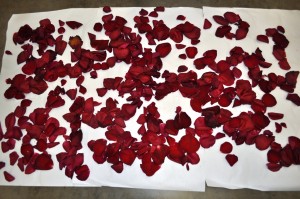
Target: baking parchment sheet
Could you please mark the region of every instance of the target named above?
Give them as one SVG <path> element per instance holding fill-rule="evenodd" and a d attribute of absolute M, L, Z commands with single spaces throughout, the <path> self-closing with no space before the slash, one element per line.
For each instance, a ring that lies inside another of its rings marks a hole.
<path fill-rule="evenodd" d="M 167 159 L 158 172 L 153 177 L 147 177 L 140 168 L 140 160 L 136 159 L 132 166 L 125 166 L 122 174 L 117 174 L 108 163 L 98 165 L 92 158 L 92 153 L 87 146 L 88 140 L 104 138 L 106 129 L 93 129 L 82 123 L 83 139 L 82 143 L 83 147 L 79 152 L 84 153 L 84 164 L 88 165 L 91 171 L 89 179 L 83 182 L 75 178 L 70 179 L 65 176 L 63 171 L 59 170 L 55 155 L 64 150 L 60 145 L 47 151 L 53 156 L 54 168 L 49 171 L 37 171 L 30 175 L 26 175 L 20 171 L 18 167 L 9 165 L 9 152 L 4 154 L 0 151 L 0 161 L 5 161 L 7 166 L 3 169 L 14 175 L 16 180 L 9 183 L 5 181 L 4 177 L 0 177 L 0 185 L 43 186 L 105 186 L 173 190 L 205 191 L 205 182 L 210 186 L 233 188 L 250 188 L 262 190 L 300 190 L 300 166 L 292 166 L 288 168 L 282 168 L 279 172 L 273 173 L 266 168 L 266 151 L 258 151 L 254 145 L 250 146 L 244 145 L 236 146 L 230 138 L 224 138 L 216 141 L 215 145 L 208 149 L 201 148 L 198 152 L 200 156 L 200 163 L 196 165 L 190 165 L 189 171 L 184 167 Z M 176 20 L 177 15 L 181 14 L 186 16 L 186 20 L 201 28 L 200 43 L 196 45 L 198 53 L 196 57 L 201 57 L 206 50 L 215 49 L 219 52 L 216 60 L 225 59 L 231 49 L 236 46 L 240 46 L 246 51 L 252 54 L 258 46 L 262 51 L 265 59 L 273 64 L 270 69 L 264 71 L 266 75 L 271 71 L 284 75 L 285 71 L 281 70 L 272 54 L 272 41 L 268 44 L 258 42 L 255 37 L 260 34 L 265 34 L 265 29 L 283 25 L 286 31 L 285 35 L 289 39 L 290 43 L 286 50 L 288 60 L 293 70 L 300 70 L 299 64 L 300 40 L 297 33 L 299 23 L 300 11 L 294 11 L 233 8 L 216 8 L 204 7 L 203 9 L 195 8 L 166 8 L 165 12 L 159 12 L 158 20 L 162 19 L 169 28 L 184 22 Z M 65 26 L 66 31 L 62 39 L 67 41 L 70 36 L 79 35 L 84 42 L 82 48 L 91 49 L 88 36 L 88 32 L 96 34 L 98 39 L 108 39 L 103 30 L 100 34 L 94 32 L 93 27 L 96 22 L 102 22 L 101 18 L 104 14 L 101 7 L 91 9 L 70 9 L 48 12 L 13 15 L 8 24 L 7 37 L 5 50 L 10 50 L 14 55 L 4 54 L 0 79 L 1 83 L 0 90 L 0 103 L 1 109 L 0 120 L 3 128 L 6 115 L 13 111 L 15 107 L 19 105 L 19 101 L 5 99 L 3 93 L 9 87 L 4 83 L 6 78 L 10 78 L 21 72 L 21 65 L 17 65 L 16 60 L 21 48 L 13 44 L 12 37 L 13 33 L 18 31 L 19 27 L 28 24 L 33 28 L 38 27 L 40 19 L 49 18 L 56 28 L 60 27 L 57 20 L 67 21 L 76 20 L 84 25 L 75 31 Z M 240 41 L 230 40 L 215 37 L 215 31 L 218 25 L 212 20 L 212 15 L 222 15 L 227 11 L 232 11 L 240 15 L 242 19 L 250 24 L 249 32 L 246 38 Z M 285 145 L 289 135 L 300 136 L 299 127 L 300 112 L 298 107 L 285 99 L 287 94 L 279 89 L 272 92 L 276 98 L 279 105 L 267 111 L 286 113 L 283 120 L 289 128 L 283 128 L 282 134 L 276 134 L 276 141 Z M 126 102 L 126 96 L 121 99 L 116 91 L 110 91 L 103 97 L 97 97 L 96 88 L 102 87 L 103 78 L 119 76 L 124 78 L 129 66 L 121 62 L 111 69 L 104 71 L 97 71 L 98 75 L 97 79 L 88 78 L 90 73 L 85 74 L 85 80 L 83 84 L 88 90 L 84 98 L 93 97 L 95 101 L 104 103 L 97 108 L 98 111 L 104 105 L 107 98 L 111 97 L 117 99 L 120 105 Z M 191 110 L 188 99 L 182 97 L 179 91 L 168 95 L 163 100 L 157 101 L 153 99 L 149 102 L 144 102 L 144 108 L 154 100 L 163 121 L 174 118 L 176 107 L 181 106 L 183 111 L 187 112 L 193 121 L 201 115 Z M 178 55 L 184 53 L 184 49 L 177 50 L 174 42 L 169 39 L 158 43 L 171 42 L 172 50 L 168 56 L 162 59 L 163 63 L 163 71 L 176 72 L 179 65 L 186 65 L 189 69 L 197 72 L 199 77 L 210 69 L 198 71 L 194 68 L 193 59 L 181 60 Z M 141 8 L 112 8 L 112 14 L 121 16 L 127 20 L 126 26 L 132 27 L 134 32 L 139 32 L 134 27 L 133 17 L 137 15 Z M 25 96 L 34 102 L 27 110 L 27 114 L 38 107 L 45 107 L 48 91 L 53 90 L 60 81 L 48 83 L 49 89 L 43 94 L 38 96 L 29 94 Z M 232 167 L 226 162 L 224 154 L 220 153 L 219 145 L 225 141 L 233 143 L 234 148 L 233 153 L 239 157 L 239 161 Z M 69 125 L 61 116 L 67 112 L 72 102 L 67 96 L 63 96 L 66 102 L 64 106 L 51 111 L 50 116 L 57 118 L 61 125 L 69 129 Z M 136 133 L 139 127 L 136 122 L 137 118 L 142 112 L 141 107 L 135 115 L 126 125 L 126 130 L 130 131 L 134 137 L 140 139 L 140 136 Z M 58 56 L 56 60 L 61 60 L 65 63 L 70 62 L 70 49 L 69 45 L 62 56 Z M 63 78 L 67 80 L 65 90 L 76 87 L 75 79 Z M 202 30 L 204 18 L 209 19 L 213 25 L 209 30 Z M 234 109 L 234 116 L 238 116 L 241 111 L 251 110 L 244 106 Z M 243 73 L 242 78 L 248 79 L 246 67 L 240 63 L 239 68 Z M 146 37 L 142 35 L 142 47 L 153 48 L 153 46 L 149 46 Z M 15 150 L 19 153 L 21 143 L 17 142 Z M 271 122 L 267 129 L 274 130 L 274 122 Z M 191 46 L 190 41 L 185 38 L 182 43 Z M 258 98 L 262 96 L 262 92 L 256 88 Z M 214 130 L 214 135 L 223 129 L 218 128 Z M 33 54 L 38 57 L 36 45 Z M 298 85 L 295 92 L 300 94 Z M 185 131 L 181 130 L 179 135 L 183 135 Z M 143 8 L 150 11 L 154 8 Z M 54 38 L 59 35 L 55 31 Z M 59 141 L 64 141 L 61 137 Z"/>

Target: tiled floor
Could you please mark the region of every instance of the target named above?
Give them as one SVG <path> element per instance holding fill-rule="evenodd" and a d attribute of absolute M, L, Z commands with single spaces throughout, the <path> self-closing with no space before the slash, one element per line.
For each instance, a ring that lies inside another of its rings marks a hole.
<path fill-rule="evenodd" d="M 239 190 L 230 190 L 219 188 L 207 188 L 205 193 L 187 192 L 162 191 L 152 190 L 110 188 L 106 187 L 100 188 L 70 188 L 20 187 L 0 187 L 0 199 L 25 198 L 31 199 L 56 198 L 72 199 L 83 198 L 106 198 L 110 199 L 115 198 L 145 198 L 143 199 L 158 198 L 162 199 L 169 198 L 183 198 L 187 199 L 202 198 L 220 198 L 241 199 L 252 198 L 293 199 L 300 198 L 300 192 L 263 192 L 245 189 Z M 160 5 L 170 7 L 200 7 L 204 6 L 225 7 L 242 7 L 265 8 L 292 9 L 300 9 L 300 1 L 298 0 L 239 0 L 187 0 L 183 1 L 175 0 L 153 0 L 149 1 L 129 0 L 120 0 L 116 1 L 112 0 L 41 0 L 0 0 L 0 55 L 2 55 L 5 44 L 7 23 L 12 14 L 17 13 L 24 13 L 54 10 L 79 7 L 79 8 L 94 7 L 100 7 L 107 5 L 118 7 L 151 7 Z"/>

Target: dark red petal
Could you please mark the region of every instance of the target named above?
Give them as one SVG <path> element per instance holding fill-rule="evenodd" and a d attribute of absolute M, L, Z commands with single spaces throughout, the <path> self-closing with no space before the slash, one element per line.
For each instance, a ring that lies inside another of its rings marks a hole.
<path fill-rule="evenodd" d="M 21 148 L 21 153 L 26 159 L 30 159 L 34 152 L 34 150 L 32 146 L 33 145 L 27 144 L 26 145 L 22 145 Z"/>
<path fill-rule="evenodd" d="M 236 14 L 232 12 L 226 12 L 225 14 L 224 12 L 224 17 L 228 22 L 232 24 L 238 22 L 240 19 L 239 15 Z"/>
<path fill-rule="evenodd" d="M 240 40 L 245 38 L 247 36 L 248 30 L 249 29 L 239 28 L 236 30 L 236 40 Z"/>
<path fill-rule="evenodd" d="M 143 16 L 148 15 L 148 11 L 142 8 L 139 12 L 139 14 Z"/>
<path fill-rule="evenodd" d="M 228 25 L 228 21 L 222 16 L 218 15 L 214 15 L 213 18 L 215 21 L 216 22 L 221 25 L 226 26 L 224 25 Z"/>
<path fill-rule="evenodd" d="M 35 169 L 40 170 L 51 170 L 53 167 L 53 162 L 50 155 L 48 154 L 41 154 L 37 156 L 34 164 Z"/>
<path fill-rule="evenodd" d="M 282 167 L 280 164 L 271 163 L 267 163 L 267 166 L 269 170 L 275 172 L 279 171 Z"/>
<path fill-rule="evenodd" d="M 207 29 L 211 28 L 212 25 L 211 22 L 207 19 L 204 20 L 203 29 Z"/>
<path fill-rule="evenodd" d="M 77 89 L 76 88 L 74 89 L 68 89 L 70 90 L 66 91 L 66 95 L 71 99 L 74 100 L 76 97 L 77 93 Z"/>
<path fill-rule="evenodd" d="M 271 107 L 272 107 L 276 105 L 277 103 L 276 99 L 272 94 L 268 93 L 267 93 L 263 95 L 262 100 L 262 102 L 266 105 L 264 106 Z"/>
<path fill-rule="evenodd" d="M 286 58 L 283 59 L 278 62 L 281 69 L 285 70 L 289 70 L 291 67 L 288 62 Z"/>
<path fill-rule="evenodd" d="M 152 162 L 151 161 L 151 157 L 146 155 L 142 160 L 142 164 L 140 164 L 140 166 L 143 172 L 148 176 L 153 176 L 160 168 L 160 166 Z"/>
<path fill-rule="evenodd" d="M 15 177 L 11 175 L 11 174 L 6 171 L 4 171 L 4 176 L 6 181 L 11 182 L 15 180 Z"/>
<path fill-rule="evenodd" d="M 31 105 L 32 101 L 27 99 L 25 99 L 21 101 L 21 106 L 24 107 L 29 107 Z"/>
<path fill-rule="evenodd" d="M 180 59 L 184 59 L 184 61 L 187 57 L 186 54 L 181 54 L 178 56 Z"/>
<path fill-rule="evenodd" d="M 232 154 L 227 154 L 226 157 L 225 157 L 230 166 L 232 166 L 238 161 L 238 157 L 236 155 Z"/>
<path fill-rule="evenodd" d="M 222 38 L 228 33 L 231 31 L 231 27 L 227 25 L 223 25 L 225 26 L 221 26 L 217 28 L 215 35 L 218 37 Z"/>
<path fill-rule="evenodd" d="M 269 150 L 267 154 L 267 158 L 270 163 L 278 163 L 280 160 L 281 159 L 280 154 L 278 151 L 273 150 Z"/>
<path fill-rule="evenodd" d="M 210 135 L 202 137 L 200 139 L 200 144 L 203 148 L 207 148 L 206 149 L 211 147 L 215 144 L 216 140 L 216 139 L 213 135 Z"/>
<path fill-rule="evenodd" d="M 79 88 L 79 92 L 83 94 L 84 94 L 88 91 L 87 90 L 84 86 L 81 85 Z"/>
<path fill-rule="evenodd" d="M 90 174 L 90 171 L 88 166 L 87 165 L 83 165 L 81 166 L 77 168 L 76 167 L 75 173 L 77 174 L 76 178 L 79 180 L 83 181 L 87 180 Z"/>
<path fill-rule="evenodd" d="M 185 135 L 181 138 L 179 142 L 179 146 L 185 151 L 189 153 L 192 153 L 197 152 L 200 147 L 200 143 L 199 142 L 193 135 L 189 134 Z"/>
<path fill-rule="evenodd" d="M 64 52 L 66 48 L 67 44 L 67 42 L 63 40 L 59 40 L 61 41 L 56 41 L 55 48 L 55 52 L 60 55 L 62 55 Z"/>
<path fill-rule="evenodd" d="M 179 112 L 175 117 L 174 121 L 175 123 L 175 127 L 178 129 L 188 128 L 191 124 L 191 120 L 189 116 L 188 116 L 186 112 Z"/>
<path fill-rule="evenodd" d="M 123 149 L 125 150 L 121 150 L 120 153 L 120 158 L 122 162 L 128 165 L 132 165 L 136 157 L 136 156 L 135 152 L 131 149 Z"/>
<path fill-rule="evenodd" d="M 265 35 L 258 35 L 257 38 L 257 40 L 265 43 L 269 43 L 269 40 L 267 36 Z"/>
<path fill-rule="evenodd" d="M 256 148 L 260 150 L 264 150 L 268 148 L 269 148 L 269 147 L 273 140 L 266 136 L 267 135 L 260 134 L 262 135 L 258 135 L 255 139 L 255 142 Z"/>
<path fill-rule="evenodd" d="M 6 49 L 5 54 L 9 55 L 12 55 L 11 51 L 7 50 Z"/>
<path fill-rule="evenodd" d="M 58 33 L 61 34 L 63 34 L 65 32 L 65 28 L 63 27 L 59 27 L 58 29 Z"/>
<path fill-rule="evenodd" d="M 182 72 L 186 72 L 188 70 L 187 66 L 183 65 L 181 65 L 180 67 L 179 65 L 177 72 L 181 73 Z"/>
<path fill-rule="evenodd" d="M 298 106 L 300 106 L 300 98 L 298 94 L 294 93 L 289 93 L 286 98 L 288 100 L 289 100 Z"/>
<path fill-rule="evenodd" d="M 155 11 L 151 11 L 149 14 L 149 16 L 154 17 L 158 17 L 158 13 Z"/>
<path fill-rule="evenodd" d="M 17 161 L 19 157 L 18 153 L 14 151 L 15 152 L 11 152 L 9 155 L 10 159 L 10 165 L 14 165 Z"/>
<path fill-rule="evenodd" d="M 117 162 L 119 163 L 116 163 L 111 166 L 117 173 L 121 173 L 122 172 L 124 167 L 122 162 Z"/>
<path fill-rule="evenodd" d="M 274 120 L 278 120 L 283 118 L 284 114 L 281 113 L 269 112 L 268 115 L 270 119 Z"/>
<path fill-rule="evenodd" d="M 197 55 L 198 51 L 196 47 L 188 47 L 185 49 L 187 57 L 191 59 L 195 57 Z"/>
<path fill-rule="evenodd" d="M 223 142 L 225 143 L 221 144 L 220 149 L 221 152 L 227 154 L 231 153 L 233 148 L 232 144 L 228 142 Z"/>
<path fill-rule="evenodd" d="M 104 6 L 103 9 L 104 12 L 107 13 L 111 12 L 111 7 L 109 6 Z"/>
<path fill-rule="evenodd" d="M 1 162 L 0 160 L 0 170 L 5 167 L 5 162 Z"/>
<path fill-rule="evenodd" d="M 186 17 L 182 15 L 178 15 L 176 19 L 179 20 L 185 20 L 186 18 Z"/>
<path fill-rule="evenodd" d="M 93 29 L 97 32 L 101 32 L 102 28 L 103 27 L 101 23 L 97 22 L 99 23 L 95 23 Z"/>
<path fill-rule="evenodd" d="M 75 21 L 66 21 L 66 24 L 72 29 L 77 29 L 82 26 L 82 23 Z"/>
<path fill-rule="evenodd" d="M 14 127 L 16 122 L 15 114 L 13 112 L 9 114 L 8 114 L 5 119 L 5 125 L 7 129 L 10 129 Z"/>
<path fill-rule="evenodd" d="M 282 127 L 279 123 L 275 122 L 275 129 L 276 133 L 280 133 L 282 131 Z"/>
<path fill-rule="evenodd" d="M 257 129 L 262 129 L 268 126 L 270 122 L 269 118 L 265 116 L 262 112 L 256 112 L 256 113 L 252 115 L 252 120 L 254 124 Z"/>
<path fill-rule="evenodd" d="M 164 43 L 157 45 L 155 51 L 159 53 L 160 57 L 165 57 L 170 53 L 172 48 L 171 47 L 170 43 Z"/>
<path fill-rule="evenodd" d="M 36 63 L 34 62 L 36 61 L 30 61 L 26 63 L 22 68 L 23 73 L 28 75 L 32 75 L 35 71 L 37 67 Z"/>

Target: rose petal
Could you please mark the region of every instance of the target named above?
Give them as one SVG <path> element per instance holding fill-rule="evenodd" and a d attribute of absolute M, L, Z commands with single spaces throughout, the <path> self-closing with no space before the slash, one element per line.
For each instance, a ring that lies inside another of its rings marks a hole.
<path fill-rule="evenodd" d="M 295 105 L 300 106 L 300 98 L 298 94 L 294 93 L 292 94 L 288 94 L 286 98 L 288 100 L 292 101 Z"/>
<path fill-rule="evenodd" d="M 227 142 L 223 142 L 225 143 L 222 143 L 220 147 L 220 151 L 225 154 L 227 154 L 231 153 L 233 148 L 231 143 Z"/>
<path fill-rule="evenodd" d="M 207 19 L 204 20 L 203 29 L 207 29 L 211 28 L 212 25 L 211 22 Z"/>
<path fill-rule="evenodd" d="M 227 154 L 225 158 L 226 158 L 227 161 L 231 167 L 238 161 L 238 157 L 236 155 L 232 154 Z"/>
<path fill-rule="evenodd" d="M 11 182 L 15 180 L 15 177 L 11 175 L 11 174 L 6 171 L 4 171 L 4 176 L 6 181 Z"/>
<path fill-rule="evenodd" d="M 160 57 L 165 57 L 171 52 L 171 48 L 172 49 L 170 44 L 168 43 L 162 43 L 158 45 L 157 44 L 155 51 L 159 53 Z"/>
<path fill-rule="evenodd" d="M 72 29 L 77 29 L 83 25 L 82 23 L 75 21 L 66 21 L 66 24 Z"/>

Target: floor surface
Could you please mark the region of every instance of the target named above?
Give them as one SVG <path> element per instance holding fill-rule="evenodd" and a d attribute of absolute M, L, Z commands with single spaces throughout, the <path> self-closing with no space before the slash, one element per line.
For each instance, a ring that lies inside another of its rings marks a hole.
<path fill-rule="evenodd" d="M 0 199 L 12 199 L 16 198 L 21 199 L 44 199 L 48 198 L 79 199 L 95 198 L 108 199 L 118 198 L 127 199 L 134 199 L 138 198 L 149 199 L 155 198 L 164 199 L 175 198 L 194 199 L 203 198 L 210 199 L 214 198 L 219 199 L 224 199 L 228 198 L 233 199 L 261 198 L 272 199 L 293 199 L 300 198 L 300 192 L 264 192 L 246 189 L 234 190 L 207 187 L 206 193 L 191 192 L 163 191 L 135 189 L 113 188 L 106 187 L 98 188 L 67 188 L 63 187 L 59 188 L 49 187 L 0 187 Z M 45 11 L 49 11 L 68 8 L 75 8 L 102 7 L 105 5 L 109 5 L 113 7 L 154 7 L 159 5 L 169 7 L 200 7 L 204 6 L 225 7 L 239 7 L 279 9 L 300 10 L 300 0 L 187 0 L 183 1 L 175 0 L 151 0 L 147 1 L 131 0 L 120 0 L 116 1 L 112 0 L 0 0 L 0 63 L 2 63 L 2 57 L 5 44 L 6 36 L 7 23 L 12 14 L 38 12 Z"/>

